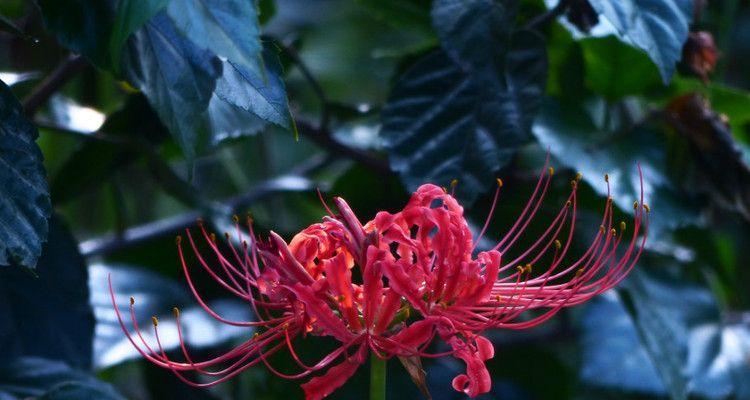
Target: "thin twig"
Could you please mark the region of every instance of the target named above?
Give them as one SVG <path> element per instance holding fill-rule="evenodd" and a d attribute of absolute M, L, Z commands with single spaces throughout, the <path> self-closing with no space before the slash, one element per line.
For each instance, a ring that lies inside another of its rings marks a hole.
<path fill-rule="evenodd" d="M 390 168 L 386 160 L 375 157 L 369 153 L 346 145 L 333 138 L 330 131 L 326 130 L 322 130 L 304 121 L 298 121 L 297 125 L 300 132 L 311 139 L 317 144 L 338 156 L 349 158 L 360 163 L 366 167 L 371 169 L 381 174 L 391 174 Z"/>
<path fill-rule="evenodd" d="M 569 0 L 560 0 L 556 6 L 544 13 L 537 16 L 531 20 L 526 24 L 524 28 L 530 30 L 537 30 L 545 26 L 552 21 L 566 12 L 570 5 L 571 1 Z"/>
<path fill-rule="evenodd" d="M 330 122 L 329 101 L 322 86 L 315 77 L 305 62 L 302 60 L 297 51 L 291 44 L 278 45 L 282 53 L 287 56 L 298 69 L 307 83 L 308 83 L 318 99 L 320 103 L 321 111 L 319 127 L 327 130 Z"/>
<path fill-rule="evenodd" d="M 119 233 L 114 233 L 83 241 L 79 245 L 79 252 L 86 257 L 104 255 L 134 246 L 154 239 L 176 234 L 182 229 L 195 224 L 197 219 L 207 213 L 200 210 L 192 210 L 175 216 L 132 227 Z M 316 186 L 315 182 L 300 176 L 311 172 L 325 165 L 330 161 L 328 158 L 314 157 L 310 162 L 292 172 L 299 175 L 285 175 L 259 183 L 246 192 L 217 203 L 215 207 L 224 209 L 230 213 L 276 193 L 291 192 L 303 192 L 313 190 Z"/>
<path fill-rule="evenodd" d="M 297 120 L 296 123 L 300 132 L 311 139 L 320 146 L 339 156 L 344 156 L 360 163 L 367 167 L 372 169 L 381 174 L 387 174 L 391 172 L 388 163 L 384 160 L 373 156 L 368 153 L 355 148 L 350 147 L 333 138 L 332 133 L 329 127 L 330 119 L 330 109 L 331 104 L 328 99 L 323 88 L 304 61 L 300 58 L 295 48 L 291 45 L 279 45 L 281 50 L 292 62 L 299 70 L 318 98 L 320 103 L 321 111 L 320 120 L 318 126 L 316 127 L 306 121 Z"/>
<path fill-rule="evenodd" d="M 62 62 L 23 99 L 23 105 L 26 115 L 30 118 L 48 101 L 50 97 L 86 67 L 88 63 L 86 59 L 79 55 L 70 55 L 67 59 Z"/>

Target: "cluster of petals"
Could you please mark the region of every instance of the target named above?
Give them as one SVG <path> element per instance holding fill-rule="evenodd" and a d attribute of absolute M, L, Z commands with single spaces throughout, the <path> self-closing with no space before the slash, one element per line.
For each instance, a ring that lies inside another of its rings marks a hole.
<path fill-rule="evenodd" d="M 337 213 L 326 207 L 329 215 L 299 233 L 288 243 L 273 231 L 265 242 L 255 235 L 250 218 L 243 229 L 236 218 L 237 231 L 223 245 L 199 223 L 201 236 L 211 256 L 204 256 L 189 229 L 184 240 L 177 240 L 179 255 L 187 281 L 199 304 L 212 316 L 223 323 L 251 328 L 255 334 L 224 354 L 206 361 L 194 361 L 181 339 L 181 362 L 169 357 L 161 345 L 154 319 L 155 345 L 147 343 L 138 327 L 132 298 L 130 314 L 135 333 L 131 333 L 115 305 L 122 328 L 142 355 L 152 363 L 171 370 L 187 384 L 202 387 L 219 384 L 258 364 L 264 364 L 272 373 L 287 379 L 306 379 L 301 386 L 308 399 L 322 399 L 344 384 L 368 357 L 431 357 L 452 356 L 464 362 L 467 370 L 453 379 L 452 387 L 473 397 L 491 390 L 491 378 L 484 362 L 494 356 L 493 344 L 482 335 L 491 328 L 522 329 L 541 324 L 564 307 L 578 304 L 617 285 L 634 266 L 644 246 L 648 207 L 641 200 L 635 204 L 633 228 L 627 230 L 624 222 L 614 226 L 612 198 L 607 197 L 599 229 L 590 244 L 577 259 L 565 263 L 576 225 L 577 178 L 564 205 L 529 243 L 523 250 L 514 249 L 538 214 L 554 172 L 545 166 L 532 195 L 513 225 L 492 248 L 478 253 L 477 248 L 489 225 L 498 200 L 501 180 L 486 222 L 478 235 L 474 236 L 456 199 L 445 189 L 428 183 L 416 189 L 407 205 L 399 213 L 380 212 L 364 226 L 343 198 L 333 198 Z M 225 319 L 208 306 L 193 283 L 185 249 L 188 244 L 199 266 L 229 292 L 248 302 L 256 316 L 256 321 L 233 321 Z M 294 342 L 327 335 L 340 345 L 320 360 L 306 361 L 295 351 Z M 281 350 L 289 353 L 298 369 L 294 371 L 278 371 L 268 358 Z M 179 312 L 175 309 L 178 333 L 182 340 Z"/>

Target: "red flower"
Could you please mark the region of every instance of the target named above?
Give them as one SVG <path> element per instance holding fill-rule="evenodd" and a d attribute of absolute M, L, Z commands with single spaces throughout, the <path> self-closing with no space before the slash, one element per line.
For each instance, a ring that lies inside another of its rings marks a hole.
<path fill-rule="evenodd" d="M 438 357 L 450 354 L 466 363 L 466 372 L 453 379 L 453 387 L 473 397 L 491 390 L 491 379 L 484 362 L 494 356 L 493 345 L 480 334 L 491 328 L 521 329 L 538 325 L 566 306 L 578 304 L 617 285 L 633 267 L 645 243 L 644 211 L 649 211 L 642 199 L 635 206 L 635 222 L 628 238 L 623 222 L 618 233 L 614 227 L 612 198 L 607 198 L 599 232 L 581 258 L 563 265 L 575 228 L 577 179 L 566 203 L 540 236 L 511 260 L 502 260 L 518 242 L 537 213 L 549 187 L 553 170 L 545 168 L 529 201 L 506 235 L 490 250 L 473 254 L 489 224 L 492 211 L 478 236 L 474 238 L 455 197 L 431 183 L 419 187 L 403 210 L 394 214 L 382 212 L 363 226 L 343 198 L 334 198 L 339 215 L 331 214 L 297 234 L 289 244 L 272 231 L 267 243 L 256 239 L 249 217 L 247 243 L 236 218 L 239 247 L 228 240 L 228 254 L 221 252 L 215 238 L 199 223 L 202 236 L 214 254 L 213 269 L 201 253 L 188 229 L 185 236 L 199 263 L 220 285 L 251 304 L 259 321 L 241 322 L 226 320 L 209 308 L 193 285 L 180 238 L 176 242 L 188 284 L 200 305 L 213 317 L 224 323 L 258 329 L 253 337 L 223 355 L 199 363 L 192 360 L 184 344 L 180 347 L 185 361 L 172 361 L 162 348 L 154 318 L 156 346 L 146 343 L 138 329 L 132 298 L 130 312 L 136 335 L 131 337 L 116 307 L 121 326 L 139 352 L 152 363 L 172 370 L 182 381 L 194 386 L 210 386 L 224 381 L 257 364 L 263 363 L 274 373 L 287 379 L 313 378 L 301 385 L 308 399 L 321 399 L 345 383 L 370 354 L 381 359 L 396 356 Z M 335 337 L 341 346 L 313 364 L 302 360 L 294 350 L 293 340 L 309 336 Z M 283 350 L 288 352 L 300 369 L 294 373 L 279 372 L 269 363 L 268 356 Z M 451 348 L 443 353 L 427 353 L 427 347 L 437 337 Z M 182 375 L 189 370 L 209 377 L 207 381 L 195 382 Z M 498 186 L 492 206 L 494 212 L 502 181 Z M 534 266 L 546 265 L 542 272 L 534 274 Z M 175 309 L 180 338 L 179 312 Z M 624 240 L 626 248 L 617 251 Z"/>

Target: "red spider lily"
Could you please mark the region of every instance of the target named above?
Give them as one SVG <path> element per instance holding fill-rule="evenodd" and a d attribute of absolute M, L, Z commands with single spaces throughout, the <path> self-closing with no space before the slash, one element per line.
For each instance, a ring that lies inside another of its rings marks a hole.
<path fill-rule="evenodd" d="M 599 231 L 588 248 L 578 259 L 563 265 L 575 228 L 577 176 L 567 201 L 538 238 L 511 260 L 502 260 L 520 239 L 540 209 L 554 171 L 545 167 L 530 199 L 511 229 L 492 249 L 475 254 L 475 248 L 489 226 L 502 184 L 500 179 L 488 217 L 479 235 L 474 239 L 456 199 L 445 190 L 430 184 L 419 187 L 403 210 L 394 214 L 381 212 L 364 227 L 343 199 L 334 198 L 339 215 L 330 214 L 295 236 L 289 244 L 272 231 L 267 242 L 257 240 L 249 217 L 247 242 L 236 218 L 238 247 L 227 237 L 228 253 L 219 250 L 216 238 L 199 223 L 201 235 L 213 253 L 211 261 L 202 256 L 190 231 L 186 229 L 186 238 L 201 267 L 226 289 L 249 303 L 259 320 L 245 323 L 225 319 L 209 308 L 194 286 L 184 253 L 183 242 L 178 236 L 177 247 L 187 281 L 199 304 L 212 316 L 223 323 L 257 329 L 253 337 L 219 357 L 195 363 L 183 343 L 177 308 L 175 313 L 184 361 L 172 361 L 161 346 L 154 318 L 155 347 L 145 341 L 137 324 L 132 298 L 130 312 L 135 335 L 129 333 L 116 306 L 115 311 L 128 338 L 143 356 L 156 365 L 172 370 L 179 379 L 197 388 L 219 384 L 261 362 L 276 375 L 289 379 L 313 378 L 301 385 L 308 399 L 321 399 L 344 384 L 369 355 L 383 359 L 399 356 L 434 357 L 453 355 L 466 363 L 466 372 L 453 379 L 453 387 L 473 397 L 489 391 L 492 383 L 484 362 L 494 356 L 494 346 L 480 334 L 490 328 L 525 329 L 546 321 L 564 307 L 578 304 L 617 285 L 633 268 L 645 244 L 647 206 L 641 198 L 635 205 L 634 227 L 627 238 L 625 223 L 620 223 L 619 233 L 613 226 L 613 200 L 607 197 Z M 303 361 L 294 348 L 294 340 L 308 335 L 334 337 L 341 346 L 316 362 Z M 269 363 L 269 356 L 283 350 L 288 352 L 300 370 L 293 373 L 280 372 Z M 427 352 L 427 347 L 438 337 L 451 349 L 442 353 Z M 193 382 L 183 374 L 190 370 L 208 378 Z M 535 275 L 532 268 L 543 263 L 547 268 Z"/>

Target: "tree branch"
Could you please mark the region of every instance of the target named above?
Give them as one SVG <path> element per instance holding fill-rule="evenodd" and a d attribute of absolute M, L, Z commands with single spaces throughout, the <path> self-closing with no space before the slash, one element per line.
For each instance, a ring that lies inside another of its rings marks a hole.
<path fill-rule="evenodd" d="M 84 69 L 88 64 L 87 60 L 79 55 L 70 55 L 67 59 L 62 62 L 24 98 L 22 103 L 27 117 L 32 118 L 36 113 L 49 99 L 49 98 L 71 79 Z"/>
<path fill-rule="evenodd" d="M 350 147 L 336 140 L 329 129 L 330 117 L 329 109 L 331 105 L 322 87 L 306 64 L 299 56 L 296 50 L 293 46 L 279 44 L 282 53 L 286 55 L 299 70 L 305 80 L 314 92 L 320 103 L 321 109 L 320 121 L 317 127 L 306 121 L 297 120 L 296 123 L 299 131 L 311 139 L 320 146 L 339 156 L 347 157 L 362 164 L 367 167 L 372 169 L 381 174 L 387 174 L 391 172 L 388 164 L 385 160 L 375 157 L 364 151 Z"/>
<path fill-rule="evenodd" d="M 320 102 L 321 112 L 319 126 L 322 129 L 327 129 L 330 121 L 329 110 L 329 102 L 324 90 L 307 65 L 300 57 L 295 48 L 291 45 L 280 45 L 281 52 L 286 55 L 299 70 L 305 80 L 311 88 Z"/>
<path fill-rule="evenodd" d="M 333 138 L 330 131 L 318 128 L 304 121 L 297 121 L 297 125 L 300 132 L 322 147 L 337 155 L 352 159 L 381 174 L 390 174 L 391 170 L 386 160 L 375 157 L 367 152 L 354 148 L 348 146 L 340 142 Z"/>
<path fill-rule="evenodd" d="M 196 220 L 207 213 L 196 209 L 175 216 L 129 228 L 119 233 L 114 233 L 91 239 L 79 243 L 79 251 L 83 256 L 88 257 L 107 254 L 131 247 L 154 239 L 176 234 L 182 229 L 195 224 Z M 330 159 L 315 157 L 295 170 L 292 175 L 286 175 L 264 181 L 254 186 L 245 193 L 231 197 L 223 201 L 215 203 L 216 208 L 221 208 L 230 213 L 276 193 L 293 192 L 303 192 L 313 190 L 316 186 L 315 182 L 300 176 L 311 172 L 327 164 Z"/>

